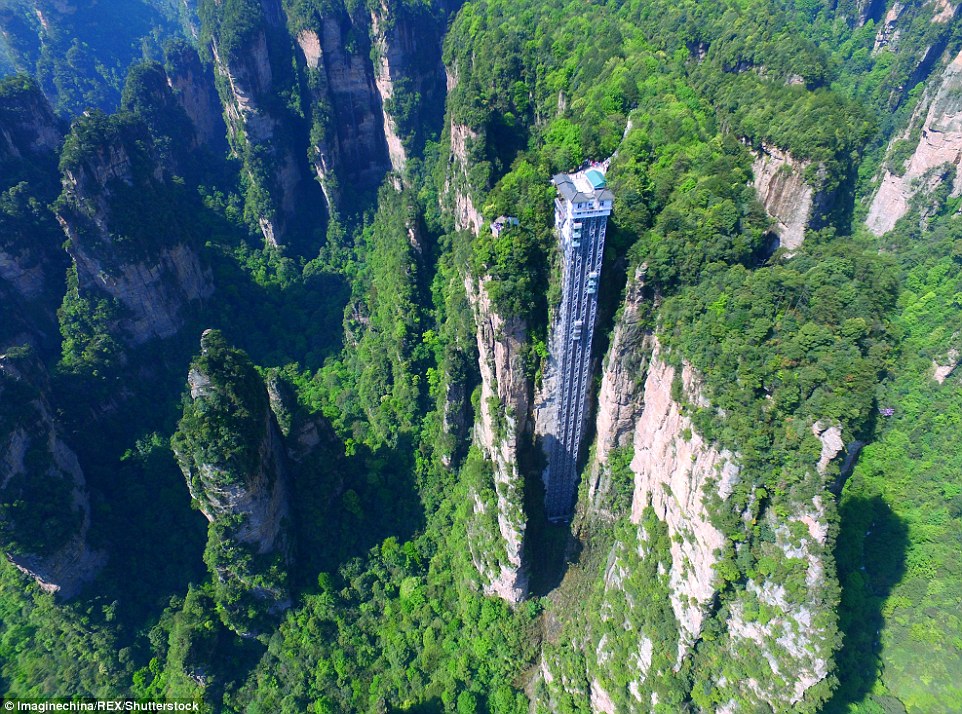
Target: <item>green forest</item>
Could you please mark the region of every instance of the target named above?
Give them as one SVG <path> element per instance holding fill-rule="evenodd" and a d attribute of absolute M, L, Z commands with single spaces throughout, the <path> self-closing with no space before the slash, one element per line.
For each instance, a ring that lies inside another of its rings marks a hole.
<path fill-rule="evenodd" d="M 40 701 L 98 698 L 196 702 L 202 712 L 495 714 L 704 713 L 949 714 L 962 711 L 962 384 L 956 367 L 962 358 L 962 11 L 956 3 L 841 0 L 561 0 L 348 0 L 99 0 L 0 0 L 0 655 L 0 699 Z M 573 171 L 599 161 L 615 203 L 607 224 L 573 518 L 559 525 L 545 517 L 545 406 L 553 384 L 564 270 L 552 176 Z M 500 215 L 518 219 L 499 233 L 488 228 Z"/>

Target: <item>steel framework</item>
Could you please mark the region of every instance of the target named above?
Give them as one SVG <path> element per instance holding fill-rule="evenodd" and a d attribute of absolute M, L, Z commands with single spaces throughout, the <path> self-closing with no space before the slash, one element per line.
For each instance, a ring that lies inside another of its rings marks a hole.
<path fill-rule="evenodd" d="M 560 197 L 556 202 L 556 229 L 563 252 L 563 277 L 562 300 L 558 315 L 552 328 L 551 357 L 558 370 L 557 389 L 557 432 L 545 436 L 545 449 L 548 461 L 545 477 L 546 491 L 545 506 L 548 519 L 555 522 L 569 519 L 572 515 L 578 478 L 577 462 L 586 416 L 587 392 L 591 377 L 591 347 L 598 302 L 598 282 L 600 277 L 607 220 L 611 202 L 573 203 Z"/>

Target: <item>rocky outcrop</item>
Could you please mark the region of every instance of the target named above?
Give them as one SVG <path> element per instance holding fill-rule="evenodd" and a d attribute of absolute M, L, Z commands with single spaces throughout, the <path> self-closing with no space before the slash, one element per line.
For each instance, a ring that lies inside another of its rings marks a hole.
<path fill-rule="evenodd" d="M 43 590 L 65 599 L 71 598 L 100 571 L 106 560 L 105 554 L 91 549 L 87 541 L 90 518 L 90 506 L 84 476 L 75 454 L 62 440 L 44 389 L 42 367 L 30 357 L 0 354 L 0 488 L 0 545 L 6 558 L 20 570 L 34 579 Z"/>
<path fill-rule="evenodd" d="M 812 433 L 820 440 L 822 446 L 819 460 L 817 465 L 817 469 L 820 474 L 825 474 L 829 465 L 844 449 L 844 443 L 842 439 L 842 431 L 839 425 L 828 425 L 822 422 L 818 422 L 812 425 Z"/>
<path fill-rule="evenodd" d="M 487 280 L 467 276 L 465 286 L 477 325 L 477 338 L 481 379 L 480 410 L 474 430 L 474 440 L 484 456 L 493 466 L 494 489 L 497 495 L 496 504 L 488 505 L 475 495 L 475 515 L 493 516 L 497 523 L 497 533 L 493 534 L 499 542 L 504 554 L 493 566 L 484 565 L 480 567 L 485 593 L 497 595 L 512 603 L 518 602 L 526 595 L 527 579 L 523 549 L 526 522 L 523 510 L 523 478 L 518 469 L 518 449 L 521 436 L 526 430 L 529 406 L 528 386 L 522 352 L 527 336 L 525 323 L 518 317 L 504 318 L 495 311 L 487 292 Z M 480 565 L 488 554 L 473 552 L 475 564 Z M 490 515 L 484 511 L 493 507 L 496 512 Z"/>
<path fill-rule="evenodd" d="M 40 298 L 45 294 L 51 279 L 51 268 L 48 256 L 35 250 L 28 240 L 11 240 L 11 233 L 5 233 L 2 239 L 3 243 L 0 249 L 0 279 L 8 283 L 21 298 L 30 301 Z M 6 222 L 0 216 L 0 227 Z"/>
<path fill-rule="evenodd" d="M 420 154 L 428 137 L 440 131 L 445 100 L 446 82 L 441 56 L 441 43 L 444 33 L 447 12 L 443 8 L 435 9 L 426 4 L 410 5 L 383 1 L 371 11 L 371 31 L 374 42 L 375 76 L 383 110 L 384 134 L 393 170 L 402 173 L 409 153 Z"/>
<path fill-rule="evenodd" d="M 254 97 L 263 95 L 271 89 L 271 71 L 265 32 L 261 29 L 250 46 L 244 61 L 229 62 L 219 51 L 216 39 L 212 40 L 212 53 L 222 89 L 221 96 L 231 144 L 235 152 L 242 157 L 252 152 L 252 147 L 263 146 L 268 153 L 274 154 L 270 147 L 277 124 L 276 120 L 261 108 Z M 257 221 L 267 245 L 277 248 L 282 239 L 276 208 L 258 211 Z M 251 162 L 245 162 L 248 180 L 270 195 L 270 186 L 264 185 L 265 179 Z M 272 195 L 272 203 L 276 204 L 278 198 Z"/>
<path fill-rule="evenodd" d="M 765 573 L 751 578 L 729 607 L 726 650 L 730 667 L 717 681 L 718 689 L 732 698 L 764 703 L 774 711 L 785 711 L 802 700 L 811 689 L 825 681 L 831 666 L 836 634 L 834 608 L 838 589 L 826 579 L 834 574 L 825 567 L 830 547 L 827 508 L 818 494 L 810 502 L 799 504 L 795 512 L 783 520 L 770 511 L 764 517 L 764 525 L 774 537 L 761 545 L 763 570 L 779 568 L 791 571 L 788 577 L 782 575 L 765 577 Z"/>
<path fill-rule="evenodd" d="M 0 282 L 6 283 L 14 295 L 26 305 L 39 304 L 52 320 L 56 306 L 50 296 L 56 296 L 67 266 L 67 259 L 60 247 L 62 240 L 59 229 L 45 206 L 57 196 L 57 153 L 63 140 L 60 123 L 36 82 L 20 77 L 12 77 L 0 82 L 0 192 L 4 192 L 5 207 L 0 213 Z"/>
<path fill-rule="evenodd" d="M 165 57 L 167 69 L 166 74 L 168 83 L 177 101 L 191 121 L 200 145 L 215 149 L 224 145 L 226 130 L 212 75 L 209 68 L 202 64 L 196 51 L 188 43 L 178 42 L 168 46 Z"/>
<path fill-rule="evenodd" d="M 946 379 L 953 374 L 959 363 L 960 359 L 960 353 L 958 349 L 954 348 L 950 348 L 946 355 L 944 364 L 934 359 L 932 363 L 933 369 L 933 379 L 939 384 L 943 384 Z"/>
<path fill-rule="evenodd" d="M 338 146 L 327 87 L 325 70 L 319 35 L 314 29 L 303 29 L 296 34 L 295 39 L 304 61 L 308 87 L 311 91 L 310 111 L 312 124 L 309 154 L 311 163 L 329 211 L 340 202 L 340 192 L 337 178 Z"/>
<path fill-rule="evenodd" d="M 812 163 L 796 159 L 787 152 L 772 145 L 762 144 L 759 150 L 752 152 L 755 159 L 752 166 L 755 187 L 760 201 L 774 221 L 773 231 L 778 237 L 780 246 L 792 253 L 802 246 L 806 229 L 818 226 L 821 220 L 821 209 L 829 199 L 808 182 L 805 177 Z"/>
<path fill-rule="evenodd" d="M 270 139 L 276 126 L 276 121 L 258 106 L 257 97 L 269 96 L 272 89 L 273 74 L 269 59 L 266 31 L 262 27 L 256 33 L 243 54 L 235 57 L 223 56 L 216 39 L 212 40 L 211 48 L 216 70 L 226 83 L 228 91 L 224 107 L 230 134 L 236 141 L 242 131 L 253 142 L 260 143 Z"/>
<path fill-rule="evenodd" d="M 305 216 L 316 212 L 317 196 L 312 194 L 317 188 L 310 177 L 308 167 L 304 160 L 307 138 L 299 110 L 276 100 L 280 96 L 295 95 L 298 91 L 291 46 L 279 0 L 266 0 L 260 4 L 260 19 L 238 32 L 221 34 L 223 25 L 216 21 L 208 29 L 217 85 L 224 111 L 231 148 L 242 160 L 247 178 L 253 189 L 247 192 L 247 213 L 255 218 L 267 245 L 274 247 L 290 244 L 312 229 L 305 227 Z"/>
<path fill-rule="evenodd" d="M 454 192 L 453 200 L 454 204 L 454 222 L 456 230 L 471 230 L 477 237 L 483 229 L 484 221 L 480 213 L 474 205 L 467 182 L 467 175 L 469 163 L 468 157 L 471 142 L 477 139 L 478 135 L 468 126 L 456 123 L 452 120 L 449 128 L 451 153 L 450 166 L 452 173 L 449 177 L 446 187 Z"/>
<path fill-rule="evenodd" d="M 63 192 L 56 206 L 57 219 L 68 239 L 67 251 L 75 263 L 80 292 L 95 291 L 113 299 L 122 309 L 117 328 L 127 343 L 137 346 L 151 339 L 172 336 L 182 325 L 189 310 L 213 293 L 211 272 L 202 266 L 186 221 L 169 220 L 178 214 L 168 193 L 166 171 L 149 152 L 150 140 L 143 125 L 127 117 L 110 118 L 94 115 L 81 121 L 68 143 L 68 151 L 77 148 L 77 154 L 63 164 Z M 144 209 L 144 213 L 133 218 L 133 204 Z M 168 222 L 150 220 L 161 214 Z"/>
<path fill-rule="evenodd" d="M 623 305 L 612 336 L 603 371 L 598 399 L 595 455 L 589 478 L 589 504 L 592 509 L 601 509 L 612 483 L 608 459 L 612 450 L 631 447 L 634 428 L 644 409 L 643 388 L 647 365 L 654 343 L 651 334 L 642 327 L 644 299 L 644 280 L 645 268 L 641 265 L 629 280 Z"/>
<path fill-rule="evenodd" d="M 456 121 L 455 117 L 450 115 L 446 129 L 446 136 L 449 148 L 448 165 L 442 194 L 439 199 L 452 216 L 455 229 L 471 231 L 476 237 L 484 228 L 484 220 L 474 204 L 471 187 L 468 178 L 471 163 L 473 146 L 479 138 L 479 134 L 469 126 Z M 456 91 L 459 85 L 459 75 L 457 67 L 445 67 L 446 88 L 449 95 Z"/>
<path fill-rule="evenodd" d="M 959 9 L 962 5 L 956 4 L 954 6 L 951 0 L 931 0 L 930 4 L 933 12 L 931 22 L 935 24 L 945 24 L 949 23 L 955 18 L 959 11 Z"/>
<path fill-rule="evenodd" d="M 201 340 L 201 355 L 192 365 L 187 377 L 192 406 L 187 411 L 202 424 L 218 425 L 222 420 L 229 427 L 236 427 L 237 434 L 256 436 L 254 443 L 242 443 L 240 454 L 229 448 L 218 449 L 217 439 L 229 439 L 229 435 L 211 435 L 213 442 L 199 441 L 204 435 L 184 432 L 193 424 L 182 422 L 179 431 L 182 437 L 174 442 L 175 454 L 188 482 L 192 497 L 209 522 L 235 515 L 243 515 L 242 523 L 234 532 L 237 541 L 254 545 L 258 554 L 287 547 L 281 542 L 283 520 L 288 510 L 286 476 L 282 437 L 265 386 L 244 354 L 227 346 L 217 331 L 207 330 Z M 227 370 L 235 368 L 240 374 L 239 379 Z M 243 414 L 232 414 L 231 409 L 240 407 Z"/>
<path fill-rule="evenodd" d="M 962 159 L 962 52 L 944 69 L 938 89 L 934 94 L 920 129 L 918 143 L 911 156 L 900 166 L 893 167 L 884 172 L 881 184 L 871 203 L 865 223 L 875 235 L 883 235 L 892 229 L 898 220 L 908 213 L 916 196 L 930 193 L 951 176 L 955 177 L 950 193 L 955 196 L 962 194 L 962 172 L 957 171 Z"/>
<path fill-rule="evenodd" d="M 644 388 L 644 410 L 634 429 L 634 456 L 630 467 L 636 478 L 630 521 L 639 524 L 645 508 L 652 507 L 656 516 L 667 525 L 672 540 L 670 575 L 671 604 L 680 627 L 679 659 L 700 634 L 707 610 L 716 590 L 715 562 L 727 539 L 712 523 L 707 508 L 708 497 L 715 495 L 722 500 L 727 499 L 738 480 L 739 471 L 734 454 L 706 443 L 670 393 L 677 371 L 662 359 L 660 348 L 656 342 Z M 704 403 L 697 377 L 691 367 L 685 363 L 681 370 L 683 393 L 694 403 Z"/>
<path fill-rule="evenodd" d="M 894 51 L 897 47 L 900 32 L 896 25 L 905 7 L 903 3 L 899 2 L 894 2 L 879 25 L 873 49 L 873 54 L 876 54 L 883 49 Z"/>
<path fill-rule="evenodd" d="M 607 356 L 598 408 L 595 469 L 603 470 L 616 450 L 631 447 L 630 471 L 634 479 L 631 510 L 613 542 L 589 608 L 594 613 L 565 635 L 574 642 L 585 668 L 572 673 L 570 654 L 560 663 L 554 643 L 547 645 L 538 701 L 550 711 L 652 711 L 659 702 L 695 701 L 704 711 L 747 711 L 759 706 L 781 712 L 810 696 L 824 696 L 837 638 L 834 611 L 837 595 L 831 558 L 831 511 L 834 501 L 827 492 L 828 465 L 844 453 L 840 429 L 824 421 L 811 429 L 822 445 L 820 460 L 803 479 L 805 485 L 793 488 L 781 507 L 760 507 L 759 498 L 770 498 L 761 490 L 745 499 L 739 455 L 705 440 L 687 413 L 691 408 L 710 409 L 698 373 L 685 361 L 674 367 L 657 340 L 639 328 L 639 310 L 644 304 L 639 273 L 631 279 Z M 726 585 L 749 550 L 760 556 L 743 585 Z M 696 680 L 713 682 L 710 696 L 690 691 L 688 678 L 694 669 Z M 588 523 L 602 516 L 619 522 L 619 515 L 589 508 Z"/>
<path fill-rule="evenodd" d="M 395 87 L 400 65 L 404 64 L 404 54 L 399 45 L 398 38 L 393 37 L 389 39 L 386 27 L 390 22 L 388 16 L 389 10 L 386 2 L 382 2 L 378 12 L 372 9 L 371 13 L 372 33 L 374 40 L 374 50 L 377 61 L 375 67 L 375 81 L 381 100 L 383 123 L 383 131 L 392 168 L 396 173 L 403 173 L 407 160 L 407 156 L 404 145 L 398 133 L 397 122 L 387 109 L 393 104 Z"/>
<path fill-rule="evenodd" d="M 886 4 L 886 0 L 854 0 L 854 5 L 856 26 L 860 27 L 866 24 L 869 20 L 873 20 L 877 21 L 885 10 Z"/>
<path fill-rule="evenodd" d="M 13 190 L 7 195 L 19 209 L 13 214 L 0 211 L 0 351 L 12 344 L 28 343 L 45 350 L 57 350 L 60 343 L 56 312 L 60 302 L 63 278 L 69 264 L 68 256 L 60 249 L 62 233 L 51 215 L 29 193 Z"/>
<path fill-rule="evenodd" d="M 64 138 L 60 122 L 36 83 L 32 80 L 21 77 L 13 77 L 4 80 L 0 102 L 0 165 L 12 159 L 21 159 L 40 154 L 56 152 Z"/>
<path fill-rule="evenodd" d="M 289 514 L 287 465 L 282 438 L 265 385 L 245 354 L 228 346 L 219 332 L 207 329 L 201 340 L 201 354 L 191 365 L 188 375 L 190 397 L 171 444 L 193 499 L 210 524 L 206 560 L 217 580 L 225 606 L 230 610 L 229 626 L 245 634 L 257 626 L 235 599 L 252 603 L 257 611 L 272 613 L 290 606 L 283 567 L 289 550 L 286 522 Z M 237 557 L 237 549 L 250 557 Z"/>
<path fill-rule="evenodd" d="M 316 29 L 305 30 L 297 37 L 309 67 L 316 56 L 319 68 L 324 74 L 324 81 L 316 92 L 315 100 L 331 115 L 324 120 L 329 137 L 325 146 L 315 146 L 321 157 L 329 157 L 336 142 L 335 161 L 325 160 L 328 172 L 333 162 L 346 185 L 362 188 L 370 188 L 378 185 L 391 166 L 384 135 L 384 120 L 373 68 L 366 47 L 363 52 L 352 53 L 345 44 L 350 36 L 367 36 L 367 28 L 355 27 L 349 17 L 345 14 L 328 16 L 319 19 Z"/>

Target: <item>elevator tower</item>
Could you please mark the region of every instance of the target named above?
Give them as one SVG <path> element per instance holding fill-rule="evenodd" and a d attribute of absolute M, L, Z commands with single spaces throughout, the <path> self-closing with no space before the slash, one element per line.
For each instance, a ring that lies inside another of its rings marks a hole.
<path fill-rule="evenodd" d="M 546 491 L 546 511 L 549 521 L 558 522 L 570 519 L 573 511 L 577 481 L 577 460 L 584 428 L 588 387 L 591 377 L 591 346 L 597 311 L 598 293 L 607 220 L 612 210 L 613 195 L 607 187 L 603 165 L 596 165 L 574 173 L 555 175 L 552 180 L 557 189 L 555 225 L 563 256 L 562 302 L 557 316 L 551 327 L 550 345 L 552 362 L 558 374 L 552 385 L 558 393 L 550 396 L 557 407 L 556 419 L 553 423 L 554 432 L 544 435 L 544 445 L 548 463 L 544 476 Z"/>

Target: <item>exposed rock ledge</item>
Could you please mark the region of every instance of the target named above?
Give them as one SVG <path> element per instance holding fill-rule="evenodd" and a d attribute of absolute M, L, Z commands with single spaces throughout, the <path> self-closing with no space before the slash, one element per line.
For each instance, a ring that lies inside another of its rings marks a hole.
<path fill-rule="evenodd" d="M 85 479 L 76 455 L 61 439 L 50 407 L 42 393 L 29 383 L 22 370 L 4 355 L 0 355 L 0 402 L 9 399 L 17 400 L 22 417 L 13 424 L 13 428 L 0 433 L 0 500 L 19 499 L 17 491 L 7 495 L 7 489 L 16 489 L 23 479 L 42 480 L 54 490 L 66 488 L 70 494 L 69 514 L 57 514 L 67 519 L 76 521 L 77 527 L 65 539 L 43 554 L 4 552 L 7 559 L 23 573 L 33 578 L 42 590 L 66 600 L 76 595 L 85 584 L 94 578 L 106 562 L 106 554 L 90 548 L 87 538 L 90 522 L 90 508 Z M 52 524 L 46 522 L 35 524 L 44 530 Z"/>
<path fill-rule="evenodd" d="M 899 176 L 887 170 L 884 174 L 881 185 L 872 202 L 865 223 L 875 235 L 884 235 L 909 211 L 912 200 L 918 193 L 931 191 L 943 181 L 943 175 L 936 170 L 946 164 L 958 168 L 962 160 L 962 51 L 944 71 L 939 89 L 931 103 L 921 129 L 919 142 L 911 157 L 905 162 L 903 175 Z M 951 195 L 962 194 L 962 172 L 957 171 Z"/>
<path fill-rule="evenodd" d="M 520 602 L 527 590 L 527 574 L 523 560 L 523 542 L 526 526 L 522 505 L 523 485 L 517 462 L 518 441 L 525 429 L 529 406 L 528 388 L 522 353 L 526 338 L 526 326 L 519 317 L 504 318 L 495 311 L 487 292 L 488 278 L 476 279 L 469 275 L 465 280 L 465 288 L 475 316 L 481 378 L 480 414 L 474 430 L 474 439 L 487 459 L 493 464 L 497 505 L 498 536 L 504 544 L 506 556 L 497 566 L 497 570 L 481 569 L 486 593 L 497 595 L 512 603 Z M 475 509 L 484 508 L 475 494 Z M 474 557 L 476 565 L 482 559 Z"/>
<path fill-rule="evenodd" d="M 451 159 L 457 174 L 461 174 L 457 179 L 458 184 L 466 184 L 467 178 L 468 152 L 469 144 L 479 136 L 468 126 L 455 123 L 453 119 L 450 125 Z M 480 213 L 476 208 L 470 195 L 468 186 L 464 185 L 455 188 L 454 204 L 455 212 L 454 218 L 456 230 L 471 230 L 477 237 L 483 228 L 484 221 Z M 451 177 L 449 176 L 447 188 L 450 188 Z"/>
<path fill-rule="evenodd" d="M 814 218 L 813 211 L 817 199 L 815 189 L 805 181 L 804 174 L 811 162 L 795 159 L 791 154 L 772 145 L 763 144 L 760 151 L 752 151 L 755 158 L 752 167 L 756 192 L 766 211 L 775 221 L 773 228 L 779 239 L 780 245 L 790 251 L 795 251 L 802 245 L 806 230 Z"/>
<path fill-rule="evenodd" d="M 635 425 L 644 408 L 642 389 L 647 368 L 647 361 L 654 344 L 653 335 L 641 327 L 645 266 L 639 266 L 629 280 L 620 318 L 615 326 L 603 373 L 598 399 L 595 456 L 589 478 L 589 503 L 591 509 L 598 509 L 610 486 L 610 475 L 608 471 L 608 459 L 612 450 L 630 446 Z"/>
<path fill-rule="evenodd" d="M 395 47 L 384 28 L 385 24 L 390 24 L 388 4 L 382 0 L 380 7 L 380 18 L 378 12 L 371 11 L 371 30 L 375 40 L 375 47 L 379 62 L 375 67 L 375 83 L 380 96 L 384 133 L 389 157 L 393 171 L 403 173 L 407 160 L 406 151 L 398 134 L 395 120 L 387 110 L 393 98 L 395 81 L 391 67 L 403 63 L 402 55 Z M 387 22 L 382 21 L 382 16 Z"/>
<path fill-rule="evenodd" d="M 679 660 L 699 635 L 710 603 L 715 594 L 715 574 L 716 552 L 726 544 L 726 538 L 711 522 L 705 505 L 712 490 L 723 500 L 730 496 L 739 476 L 735 454 L 707 443 L 693 428 L 691 420 L 682 414 L 681 406 L 671 397 L 671 387 L 676 375 L 675 368 L 663 361 L 660 346 L 656 341 L 644 389 L 644 411 L 634 430 L 634 456 L 631 467 L 635 480 L 631 517 L 632 523 L 640 523 L 644 509 L 651 505 L 659 519 L 666 523 L 672 537 L 670 578 L 671 604 L 680 627 Z M 686 363 L 682 369 L 681 377 L 684 393 L 695 403 L 704 403 L 699 382 L 693 369 Z"/>
<path fill-rule="evenodd" d="M 955 370 L 959 364 L 960 354 L 957 349 L 951 347 L 946 356 L 947 362 L 943 365 L 933 359 L 933 378 L 937 383 L 942 384 Z"/>

